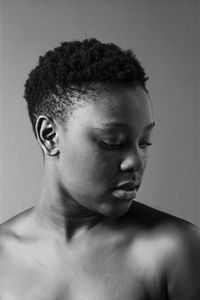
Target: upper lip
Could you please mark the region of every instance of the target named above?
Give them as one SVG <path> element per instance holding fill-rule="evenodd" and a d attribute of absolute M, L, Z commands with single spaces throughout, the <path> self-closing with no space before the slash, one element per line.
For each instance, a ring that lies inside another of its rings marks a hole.
<path fill-rule="evenodd" d="M 132 190 L 136 190 L 134 189 L 138 190 L 139 188 L 139 183 L 132 181 L 125 181 L 127 182 L 123 182 L 117 185 L 116 189 L 123 189 L 128 191 Z"/>

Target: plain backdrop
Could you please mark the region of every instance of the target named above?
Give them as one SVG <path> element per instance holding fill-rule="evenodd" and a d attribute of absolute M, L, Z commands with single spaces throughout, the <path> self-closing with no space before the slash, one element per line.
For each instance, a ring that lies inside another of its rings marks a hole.
<path fill-rule="evenodd" d="M 0 223 L 31 206 L 36 203 L 39 195 L 42 172 L 42 154 L 38 144 L 33 135 L 23 94 L 25 81 L 31 69 L 36 65 L 39 55 L 43 55 L 46 51 L 57 46 L 63 41 L 95 37 L 104 42 L 113 42 L 125 49 L 129 48 L 133 49 L 149 75 L 148 87 L 154 108 L 156 127 L 153 146 L 151 150 L 147 168 L 137 200 L 156 208 L 188 220 L 200 226 L 200 107 L 199 103 L 200 89 L 200 70 L 199 66 L 200 58 L 200 29 L 199 25 L 200 13 L 200 1 L 195 0 L 72 0 L 0 0 L 0 32 L 1 36 L 0 53 L 0 94 L 1 98 L 0 145 Z"/>

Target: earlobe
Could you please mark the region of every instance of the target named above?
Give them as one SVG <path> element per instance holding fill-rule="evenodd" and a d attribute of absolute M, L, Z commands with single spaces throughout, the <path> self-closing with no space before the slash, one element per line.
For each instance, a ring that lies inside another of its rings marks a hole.
<path fill-rule="evenodd" d="M 59 154 L 58 136 L 55 123 L 51 119 L 46 116 L 40 115 L 37 119 L 35 126 L 35 128 L 37 139 L 44 153 L 49 156 L 55 156 Z"/>

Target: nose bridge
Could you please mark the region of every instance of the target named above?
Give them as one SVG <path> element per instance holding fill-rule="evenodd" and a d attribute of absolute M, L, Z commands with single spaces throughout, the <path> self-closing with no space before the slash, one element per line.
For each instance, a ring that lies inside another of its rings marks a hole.
<path fill-rule="evenodd" d="M 131 169 L 134 170 L 138 170 L 142 168 L 143 168 L 144 162 L 144 158 L 140 150 L 141 149 L 139 149 L 135 147 L 134 149 L 131 149 L 125 153 L 124 158 L 121 164 L 121 169 L 123 170 L 127 170 Z"/>

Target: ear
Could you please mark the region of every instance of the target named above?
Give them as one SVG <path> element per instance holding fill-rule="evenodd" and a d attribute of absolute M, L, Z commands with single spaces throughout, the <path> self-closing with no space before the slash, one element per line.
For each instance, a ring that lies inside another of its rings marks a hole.
<path fill-rule="evenodd" d="M 37 119 L 35 126 L 35 130 L 37 138 L 38 141 L 44 153 L 45 154 L 49 156 L 55 156 L 59 154 L 58 139 L 58 134 L 57 132 L 55 123 L 51 119 L 46 116 L 42 115 L 40 115 Z"/>

